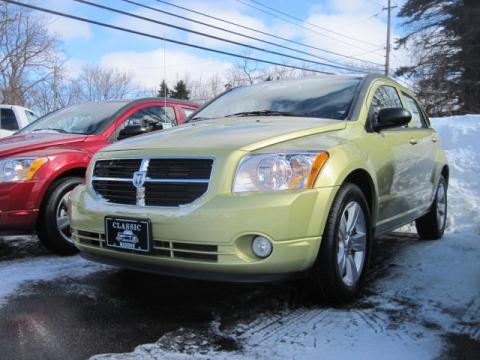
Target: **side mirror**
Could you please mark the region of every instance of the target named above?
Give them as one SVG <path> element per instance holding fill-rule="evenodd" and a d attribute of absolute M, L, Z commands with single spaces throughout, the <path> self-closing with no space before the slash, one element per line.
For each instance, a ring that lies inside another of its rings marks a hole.
<path fill-rule="evenodd" d="M 151 131 L 151 127 L 149 126 L 135 125 L 130 125 L 128 126 L 127 126 L 119 132 L 118 139 L 119 140 L 138 135 L 147 133 Z"/>
<path fill-rule="evenodd" d="M 411 114 L 408 110 L 398 107 L 400 108 L 384 108 L 379 111 L 377 118 L 372 125 L 373 130 L 378 131 L 384 129 L 390 128 L 399 127 L 406 125 L 410 122 L 411 118 Z"/>

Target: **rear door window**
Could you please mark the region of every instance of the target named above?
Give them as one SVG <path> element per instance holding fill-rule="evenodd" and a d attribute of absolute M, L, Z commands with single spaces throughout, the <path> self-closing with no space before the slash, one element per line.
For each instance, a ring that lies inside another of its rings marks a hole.
<path fill-rule="evenodd" d="M 19 130 L 19 127 L 14 113 L 12 109 L 0 109 L 1 119 L 0 124 L 1 122 L 1 129 L 6 130 L 14 131 Z"/>

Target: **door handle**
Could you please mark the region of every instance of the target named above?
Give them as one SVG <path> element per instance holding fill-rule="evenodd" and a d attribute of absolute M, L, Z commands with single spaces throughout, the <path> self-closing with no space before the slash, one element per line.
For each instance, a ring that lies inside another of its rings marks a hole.
<path fill-rule="evenodd" d="M 419 142 L 417 140 L 412 138 L 412 139 L 409 140 L 409 142 L 411 145 L 415 145 Z"/>
<path fill-rule="evenodd" d="M 433 137 L 432 140 L 432 142 L 436 143 L 438 140 L 436 137 Z"/>

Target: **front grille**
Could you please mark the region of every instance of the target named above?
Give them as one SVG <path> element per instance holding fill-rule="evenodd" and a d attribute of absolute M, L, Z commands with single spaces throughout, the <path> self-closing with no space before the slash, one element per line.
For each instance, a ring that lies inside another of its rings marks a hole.
<path fill-rule="evenodd" d="M 151 178 L 164 179 L 209 179 L 212 167 L 212 160 L 208 159 L 197 159 L 193 161 L 190 159 L 150 159 L 147 176 Z"/>
<path fill-rule="evenodd" d="M 208 187 L 208 183 L 187 183 L 180 182 L 176 183 L 145 183 L 145 204 L 151 206 L 176 206 L 190 203 L 205 193 Z"/>
<path fill-rule="evenodd" d="M 120 160 L 98 160 L 95 164 L 93 175 L 95 177 L 120 178 L 132 178 L 135 171 L 139 170 L 141 163 L 142 159 L 122 159 Z"/>
<path fill-rule="evenodd" d="M 95 191 L 103 197 L 106 201 L 114 203 L 134 205 L 136 204 L 136 189 L 131 182 L 120 182 L 109 180 L 93 180 L 92 185 Z"/>
<path fill-rule="evenodd" d="M 176 242 L 161 240 L 154 240 L 154 244 L 152 254 L 143 256 L 163 257 L 168 258 L 201 261 L 214 262 L 218 262 L 218 257 L 220 254 L 217 245 Z M 75 240 L 81 243 L 81 244 L 99 248 L 105 248 L 105 238 L 104 234 L 96 233 L 73 229 L 72 233 Z"/>
<path fill-rule="evenodd" d="M 78 241 L 83 244 L 92 246 L 99 247 L 103 244 L 104 240 L 105 239 L 103 234 L 96 233 L 79 230 L 74 230 L 72 233 L 74 237 L 76 237 L 77 241 Z"/>
<path fill-rule="evenodd" d="M 165 241 L 154 241 L 154 253 L 159 256 L 165 256 L 173 258 L 182 259 L 187 259 L 204 261 L 217 262 L 218 260 L 218 246 L 216 245 L 199 244 L 185 243 Z"/>
<path fill-rule="evenodd" d="M 174 207 L 191 203 L 207 192 L 213 164 L 213 159 L 113 159 L 111 160 L 99 160 L 95 163 L 92 180 L 92 188 L 106 201 L 112 203 L 143 206 L 163 206 Z M 134 184 L 135 175 L 140 175 L 140 183 Z"/>

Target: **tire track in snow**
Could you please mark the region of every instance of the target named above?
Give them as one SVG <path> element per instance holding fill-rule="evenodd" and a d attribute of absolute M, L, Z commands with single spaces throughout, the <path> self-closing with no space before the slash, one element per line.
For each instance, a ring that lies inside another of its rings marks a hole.
<path fill-rule="evenodd" d="M 454 333 L 464 334 L 469 336 L 476 341 L 480 341 L 480 299 L 478 296 L 467 309 L 461 318 L 459 323 L 454 328 Z"/>

